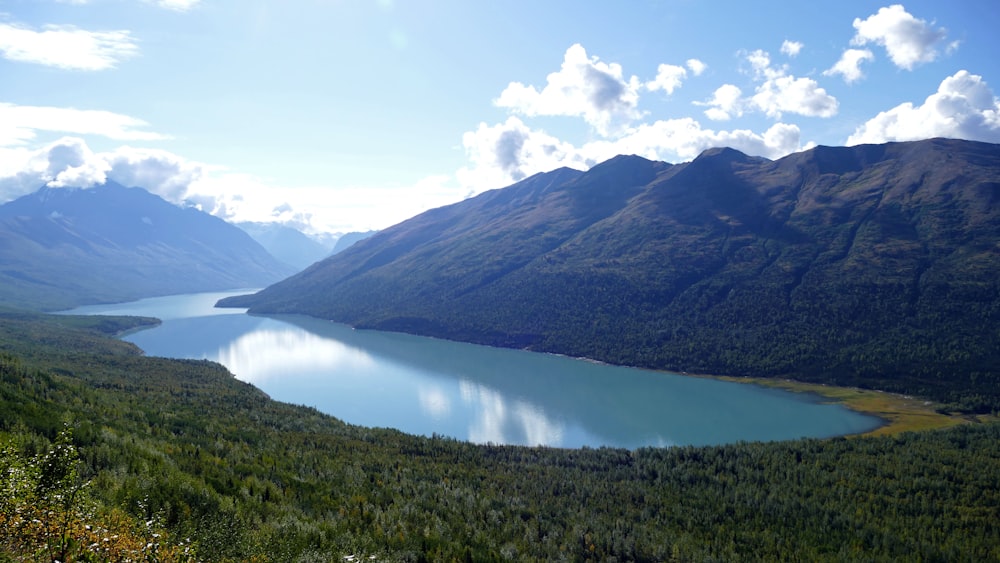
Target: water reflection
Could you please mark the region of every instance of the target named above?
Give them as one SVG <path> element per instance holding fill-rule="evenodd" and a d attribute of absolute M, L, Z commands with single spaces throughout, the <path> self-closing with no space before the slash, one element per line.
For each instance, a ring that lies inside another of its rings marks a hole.
<path fill-rule="evenodd" d="M 447 393 L 441 388 L 436 386 L 432 387 L 422 386 L 418 391 L 418 400 L 422 411 L 429 416 L 437 420 L 445 419 L 451 413 L 451 402 Z"/>
<path fill-rule="evenodd" d="M 452 354 L 419 356 L 400 354 L 400 341 L 391 335 L 383 341 L 391 350 L 378 345 L 371 346 L 374 333 L 361 333 L 369 348 L 347 344 L 338 338 L 358 343 L 358 333 L 345 327 L 322 322 L 311 329 L 324 329 L 324 337 L 299 327 L 272 328 L 276 321 L 268 319 L 266 323 L 236 338 L 204 358 L 222 363 L 240 379 L 258 386 L 278 398 L 311 405 L 338 414 L 350 407 L 335 405 L 345 388 L 352 388 L 351 399 L 357 403 L 359 393 L 356 388 L 359 379 L 381 380 L 371 386 L 379 390 L 376 404 L 364 399 L 369 413 L 379 413 L 380 421 L 384 421 L 385 400 L 399 394 L 395 403 L 405 402 L 407 397 L 414 397 L 420 413 L 447 428 L 462 428 L 455 436 L 476 443 L 518 444 L 564 446 L 565 425 L 547 416 L 544 406 L 524 397 L 510 399 L 502 392 L 486 384 L 467 379 L 477 374 Z M 453 369 L 444 370 L 419 358 L 445 357 Z M 451 382 L 436 375 L 442 372 L 457 375 Z M 397 369 L 407 372 L 405 381 L 394 377 Z M 308 385 L 300 385 L 305 374 L 311 374 Z M 288 392 L 298 388 L 305 390 L 304 394 Z M 405 390 L 412 385 L 413 392 Z"/>
<path fill-rule="evenodd" d="M 428 388 L 417 389 L 422 414 L 450 423 L 450 435 L 478 443 L 484 442 L 577 447 L 584 445 L 621 445 L 629 447 L 683 443 L 701 439 L 706 427 L 693 423 L 727 403 L 723 392 L 714 400 L 705 397 L 716 393 L 715 388 L 737 390 L 745 400 L 746 387 L 725 383 L 621 367 L 551 355 L 473 345 L 396 333 L 352 329 L 342 325 L 303 316 L 274 316 L 278 320 L 368 351 L 378 361 L 402 366 L 422 379 L 437 381 L 436 391 L 450 398 L 446 401 L 439 397 L 431 404 Z M 746 436 L 745 428 L 732 421 L 748 409 L 757 409 L 752 400 L 728 409 L 715 428 L 736 435 Z M 447 403 L 451 420 L 442 415 Z M 705 395 L 699 400 L 691 400 L 693 395 Z"/>
<path fill-rule="evenodd" d="M 358 348 L 347 346 L 335 340 L 320 337 L 301 329 L 259 329 L 240 336 L 226 346 L 220 347 L 215 357 L 209 358 L 222 364 L 244 381 L 260 386 L 274 378 L 289 377 L 299 372 L 322 370 L 332 371 L 350 370 L 362 375 L 375 364 L 371 356 Z"/>
<path fill-rule="evenodd" d="M 567 447 L 594 446 L 636 447 L 681 444 L 717 444 L 748 440 L 771 440 L 839 435 L 863 431 L 878 425 L 878 421 L 833 405 L 811 404 L 801 396 L 770 389 L 606 365 L 521 351 L 484 347 L 394 333 L 358 330 L 326 321 L 300 316 L 255 317 L 206 307 L 206 302 L 220 295 L 159 298 L 144 308 L 141 302 L 108 308 L 116 312 L 158 316 L 165 321 L 158 327 L 126 336 L 150 355 L 209 359 L 222 363 L 240 379 L 252 383 L 279 401 L 309 405 L 356 425 L 397 428 L 415 434 L 442 434 L 473 442 Z M 102 313 L 101 309 L 90 307 L 87 312 Z"/>
<path fill-rule="evenodd" d="M 522 400 L 513 400 L 509 406 L 501 393 L 484 385 L 471 382 L 464 379 L 459 381 L 460 394 L 464 403 L 479 415 L 469 424 L 468 440 L 477 443 L 492 443 L 501 444 L 514 443 L 557 446 L 563 445 L 564 426 L 546 416 L 542 407 Z"/>

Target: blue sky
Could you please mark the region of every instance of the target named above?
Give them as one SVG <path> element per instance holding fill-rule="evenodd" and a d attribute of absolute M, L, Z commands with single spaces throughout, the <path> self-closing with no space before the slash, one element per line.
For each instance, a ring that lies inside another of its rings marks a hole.
<path fill-rule="evenodd" d="M 690 160 L 709 147 L 724 145 L 772 159 L 813 146 L 885 142 L 942 136 L 1000 142 L 1000 40 L 996 31 L 1000 6 L 995 0 L 871 2 L 637 0 L 633 2 L 420 0 L 0 0 L 0 201 L 7 201 L 43 186 L 89 186 L 109 178 L 233 220 L 280 221 L 308 230 L 331 232 L 383 228 L 420 212 L 563 165 L 582 169 L 624 152 L 676 163 Z"/>

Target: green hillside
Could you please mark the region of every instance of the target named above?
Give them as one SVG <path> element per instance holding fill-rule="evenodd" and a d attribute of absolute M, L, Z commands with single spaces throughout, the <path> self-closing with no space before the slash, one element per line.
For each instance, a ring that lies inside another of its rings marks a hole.
<path fill-rule="evenodd" d="M 473 445 L 446 439 L 408 436 L 394 431 L 353 427 L 310 409 L 277 403 L 212 363 L 143 357 L 132 345 L 105 337 L 142 320 L 59 317 L 0 312 L 0 506 L 0 561 L 343 561 L 345 557 L 383 561 L 695 561 L 726 560 L 894 561 L 898 560 L 981 561 L 1000 559 L 1000 498 L 995 479 L 1000 472 L 1000 425 L 965 425 L 944 431 L 902 434 L 894 437 L 821 440 L 628 451 L 607 448 L 574 450 Z"/>
<path fill-rule="evenodd" d="M 1000 145 L 934 138 L 926 141 L 850 147 L 820 147 L 770 162 L 728 149 L 709 150 L 690 163 L 670 165 L 633 157 L 617 157 L 584 173 L 561 169 L 410 219 L 251 297 L 233 298 L 226 302 L 259 313 L 302 313 L 368 328 L 402 331 L 466 341 L 587 357 L 618 364 L 683 371 L 744 376 L 780 377 L 917 394 L 977 413 L 1000 409 Z"/>

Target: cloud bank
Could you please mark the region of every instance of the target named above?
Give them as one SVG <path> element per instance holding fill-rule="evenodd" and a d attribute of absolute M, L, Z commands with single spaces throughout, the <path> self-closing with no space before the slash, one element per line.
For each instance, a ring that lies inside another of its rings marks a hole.
<path fill-rule="evenodd" d="M 381 228 L 406 219 L 422 211 L 452 203 L 469 194 L 461 192 L 449 175 L 432 176 L 410 185 L 379 188 L 355 186 L 341 186 L 332 198 L 330 186 L 282 186 L 224 168 L 190 160 L 165 150 L 124 146 L 105 152 L 94 152 L 82 138 L 64 137 L 34 150 L 21 146 L 0 147 L 0 204 L 33 192 L 44 186 L 63 188 L 88 188 L 111 180 L 126 186 L 142 187 L 174 204 L 195 207 L 224 219 L 236 221 L 278 222 L 309 233 L 326 233 Z"/>
<path fill-rule="evenodd" d="M 981 76 L 962 70 L 944 79 L 935 93 L 927 97 L 921 106 L 908 102 L 880 113 L 858 128 L 847 140 L 848 145 L 918 140 L 935 137 L 947 137 L 998 143 L 1000 139 L 1000 102 Z"/>
<path fill-rule="evenodd" d="M 768 53 L 759 50 L 745 55 L 757 85 L 753 96 L 744 96 L 740 88 L 729 83 L 719 87 L 709 101 L 698 104 L 707 107 L 705 114 L 710 120 L 723 121 L 742 116 L 746 112 L 760 112 L 777 121 L 761 133 L 747 129 L 719 130 L 705 127 L 695 119 L 686 117 L 640 122 L 648 115 L 639 107 L 641 92 L 673 94 L 693 77 L 702 76 L 708 65 L 697 59 L 688 59 L 684 65 L 658 64 L 653 77 L 644 81 L 633 75 L 627 78 L 621 65 L 588 55 L 583 46 L 576 43 L 567 50 L 560 69 L 548 75 L 544 88 L 511 82 L 494 102 L 514 115 L 497 124 L 480 123 L 477 129 L 463 134 L 463 146 L 469 163 L 456 173 L 457 182 L 470 194 L 507 185 L 539 172 L 565 166 L 582 170 L 620 154 L 634 154 L 652 159 L 674 161 L 692 159 L 708 148 L 727 145 L 752 155 L 776 158 L 804 148 L 799 127 L 780 121 L 784 113 L 828 118 L 837 112 L 838 102 L 812 79 L 795 77 L 784 67 L 772 65 Z M 578 116 L 590 125 L 596 137 L 578 145 L 533 127 L 523 119 L 538 116 Z M 803 44 L 786 41 L 782 50 L 791 57 L 798 53 Z"/>

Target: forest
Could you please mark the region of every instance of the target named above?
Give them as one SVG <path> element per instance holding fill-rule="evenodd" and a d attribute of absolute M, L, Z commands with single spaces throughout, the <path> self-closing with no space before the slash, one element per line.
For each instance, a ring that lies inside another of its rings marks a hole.
<path fill-rule="evenodd" d="M 261 314 L 299 313 L 355 326 L 554 353 L 643 368 L 737 376 L 784 378 L 923 396 L 963 412 L 986 413 L 1000 410 L 1000 208 L 996 204 L 1000 163 L 1000 145 L 945 139 L 846 147 L 818 147 L 771 162 L 729 149 L 710 150 L 688 163 L 669 165 L 635 156 L 619 156 L 580 173 L 554 171 L 413 217 L 254 295 L 229 298 L 223 302 Z"/>
<path fill-rule="evenodd" d="M 884 561 L 1000 561 L 1000 488 L 1000 424 L 970 424 L 945 430 L 894 435 L 699 447 L 570 450 L 470 444 L 439 436 L 411 436 L 392 430 L 355 427 L 309 408 L 275 402 L 213 363 L 148 357 L 112 335 L 151 319 L 62 317 L 0 311 L 0 561 L 507 561 L 730 561 L 739 560 Z"/>

